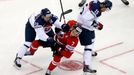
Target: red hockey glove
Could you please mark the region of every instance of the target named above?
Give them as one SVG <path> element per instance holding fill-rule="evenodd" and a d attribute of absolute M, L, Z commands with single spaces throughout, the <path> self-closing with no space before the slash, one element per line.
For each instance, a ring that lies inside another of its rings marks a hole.
<path fill-rule="evenodd" d="M 103 25 L 99 22 L 96 28 L 99 30 L 102 30 L 103 29 Z"/>
<path fill-rule="evenodd" d="M 101 30 L 103 29 L 103 25 L 101 23 L 94 20 L 92 24 L 92 27 L 93 25 L 96 29 Z"/>

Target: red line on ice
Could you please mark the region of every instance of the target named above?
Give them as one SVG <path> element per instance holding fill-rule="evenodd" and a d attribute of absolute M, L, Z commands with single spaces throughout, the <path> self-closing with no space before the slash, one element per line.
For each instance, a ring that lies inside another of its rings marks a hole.
<path fill-rule="evenodd" d="M 21 60 L 24 61 L 26 63 L 27 63 L 36 68 L 37 68 L 37 70 L 27 73 L 24 75 L 29 75 L 43 70 L 44 69 L 36 65 L 25 60 Z"/>
<path fill-rule="evenodd" d="M 121 53 L 107 58 L 100 60 L 100 64 L 101 62 L 102 64 L 110 67 L 123 73 L 128 73 L 124 71 L 109 64 L 104 61 L 106 61 L 116 57 L 119 57 L 120 56 L 131 52 L 134 51 L 134 49 L 130 50 L 129 50 Z"/>
<path fill-rule="evenodd" d="M 95 50 L 95 51 L 99 52 L 107 49 L 110 48 L 123 44 L 123 42 L 119 42 L 119 43 L 112 44 L 103 48 Z M 76 49 L 75 52 L 81 55 L 82 55 L 84 54 L 78 51 Z"/>
<path fill-rule="evenodd" d="M 112 68 L 113 69 L 120 71 L 122 73 L 126 73 L 126 72 L 122 70 L 111 65 L 106 63 L 106 62 L 103 61 L 113 58 L 114 57 L 115 57 L 125 54 L 127 53 L 126 52 L 125 53 L 117 54 L 119 55 L 114 56 L 101 60 L 100 59 L 100 63 L 102 63 L 102 64 Z M 96 50 L 98 52 L 103 51 L 109 48 L 110 48 L 123 44 L 123 42 L 120 42 L 113 44 L 100 49 Z M 75 50 L 75 52 L 81 55 L 82 55 L 84 54 L 80 52 Z M 132 51 L 128 51 L 127 54 L 129 52 L 130 52 Z"/>

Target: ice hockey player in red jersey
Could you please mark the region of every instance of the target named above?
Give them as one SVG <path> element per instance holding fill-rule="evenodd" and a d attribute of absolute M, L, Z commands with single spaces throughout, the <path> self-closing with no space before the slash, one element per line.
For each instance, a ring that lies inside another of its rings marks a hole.
<path fill-rule="evenodd" d="M 49 65 L 48 69 L 46 73 L 46 75 L 51 75 L 51 71 L 52 71 L 56 68 L 57 64 L 58 63 L 59 63 L 62 57 L 70 58 L 73 53 L 74 48 L 77 46 L 78 42 L 78 37 L 79 35 L 82 31 L 81 26 L 77 24 L 77 22 L 73 20 L 69 20 L 67 24 L 71 27 L 70 28 L 69 32 L 64 33 L 61 29 L 56 28 L 55 33 L 56 31 L 56 35 L 54 36 L 54 40 L 56 41 L 54 45 L 52 46 L 51 47 L 51 48 L 53 52 L 53 59 Z M 32 43 L 32 44 L 29 51 L 31 56 L 32 55 L 35 53 L 39 46 L 42 46 L 40 42 L 38 40 L 34 40 Z M 44 47 L 47 45 L 48 44 L 43 43 L 45 44 Z"/>
<path fill-rule="evenodd" d="M 81 26 L 77 24 L 77 22 L 73 20 L 70 20 L 68 23 L 68 24 L 70 27 L 70 31 L 66 33 L 61 37 L 60 34 L 61 33 L 60 31 L 58 35 L 57 33 L 56 39 L 57 41 L 57 45 L 54 45 L 56 46 L 52 48 L 52 51 L 54 51 L 53 58 L 53 59 L 50 63 L 45 75 L 51 75 L 51 72 L 55 69 L 57 65 L 60 61 L 62 57 L 70 58 L 73 53 L 74 48 L 77 46 L 78 42 L 78 37 L 79 35 L 82 31 Z"/>
<path fill-rule="evenodd" d="M 70 40 L 67 40 L 68 39 L 68 35 L 71 33 L 71 36 L 72 34 L 75 35 L 77 33 L 77 37 L 78 37 L 78 34 L 80 34 L 80 33 L 78 33 L 78 32 L 81 32 L 81 26 L 80 25 L 77 25 L 77 22 L 73 20 L 70 20 L 70 21 L 69 20 L 67 24 L 69 25 L 71 28 L 70 28 L 70 31 L 68 33 L 65 33 L 60 29 L 59 28 L 55 28 L 55 32 L 57 33 L 55 34 L 54 39 L 55 40 L 55 43 L 57 43 L 57 42 L 60 43 L 60 42 L 64 42 L 65 43 L 65 41 L 67 41 L 70 42 Z M 40 40 L 35 40 L 32 42 L 32 45 L 30 47 L 29 51 L 28 51 L 25 54 L 26 57 L 27 55 L 34 55 L 34 53 L 35 53 L 39 46 L 41 46 L 45 48 L 45 47 L 50 47 L 48 43 L 42 42 Z M 56 51 L 54 49 L 56 49 L 55 46 L 51 46 L 52 51 Z M 79 30 L 76 29 L 74 29 L 75 27 L 79 28 Z M 74 30 L 77 30 L 77 32 L 74 32 Z M 63 36 L 67 38 L 63 38 Z M 56 45 L 59 45 L 59 44 L 56 44 Z M 73 28 L 73 31 L 72 28 Z M 76 25 L 75 25 L 76 24 Z M 74 28 L 73 27 L 74 27 Z M 74 33 L 74 34 L 73 33 Z M 66 36 L 65 36 L 66 35 Z M 70 36 L 69 36 L 70 37 Z M 74 39 L 75 40 L 75 39 Z M 54 45 L 54 44 L 53 44 Z"/>

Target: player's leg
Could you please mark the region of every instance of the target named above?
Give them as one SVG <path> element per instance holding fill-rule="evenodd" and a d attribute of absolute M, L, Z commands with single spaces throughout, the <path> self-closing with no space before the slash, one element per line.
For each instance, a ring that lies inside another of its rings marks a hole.
<path fill-rule="evenodd" d="M 18 69 L 21 68 L 21 64 L 20 61 L 27 51 L 27 50 L 31 44 L 31 42 L 25 42 L 19 49 L 17 55 L 16 53 L 16 57 L 14 61 L 16 67 L 18 67 Z"/>
<path fill-rule="evenodd" d="M 92 73 L 96 73 L 96 70 L 94 70 L 91 68 L 92 62 L 92 54 L 93 44 L 85 46 L 83 58 L 84 60 L 84 65 L 83 72 L 87 73 L 86 72 Z"/>
<path fill-rule="evenodd" d="M 25 54 L 25 56 L 31 55 L 35 55 L 34 54 L 37 50 L 39 46 L 48 47 L 50 46 L 47 46 L 47 43 L 41 40 L 34 40 L 31 45 L 29 51 L 28 50 Z M 51 28 L 46 34 L 50 37 L 54 37 L 54 32 Z"/>
<path fill-rule="evenodd" d="M 25 40 L 24 44 L 20 47 L 17 54 L 16 55 L 15 62 L 14 60 L 15 66 L 18 66 L 16 67 L 21 68 L 21 64 L 20 61 L 27 51 L 27 49 L 31 46 L 31 42 L 35 39 L 36 34 L 34 30 L 29 23 L 26 24 L 25 33 Z"/>
<path fill-rule="evenodd" d="M 83 27 L 82 32 L 79 37 L 81 45 L 86 47 L 84 49 L 83 57 L 84 61 L 83 59 L 84 64 L 83 62 L 84 65 L 83 70 L 84 73 L 88 72 L 89 73 L 96 73 L 96 70 L 91 69 L 91 64 L 92 60 L 91 62 L 92 58 L 93 54 L 92 56 L 93 50 L 94 45 L 93 47 L 94 44 L 92 43 L 94 42 L 93 39 L 95 38 L 95 34 L 94 31 L 90 31 L 84 28 Z M 94 53 L 98 54 L 95 52 L 94 52 Z"/>
<path fill-rule="evenodd" d="M 61 55 L 54 55 L 53 59 L 49 65 L 49 66 L 47 70 L 45 75 L 51 75 L 51 72 L 56 68 L 62 57 Z"/>
<path fill-rule="evenodd" d="M 82 7 L 86 2 L 86 0 L 81 0 L 81 2 L 77 5 L 80 7 Z"/>
<path fill-rule="evenodd" d="M 40 45 L 39 42 L 39 40 L 34 40 L 31 45 L 29 49 L 30 50 L 26 52 L 25 55 L 25 56 L 34 55 L 34 54 L 37 50 Z"/>
<path fill-rule="evenodd" d="M 91 49 L 92 49 L 92 57 L 93 57 L 97 56 L 97 52 L 95 51 L 94 50 L 94 45 L 95 37 L 93 37 L 92 42 L 91 46 L 92 45 L 93 45 Z M 95 35 L 94 33 L 93 35 Z"/>

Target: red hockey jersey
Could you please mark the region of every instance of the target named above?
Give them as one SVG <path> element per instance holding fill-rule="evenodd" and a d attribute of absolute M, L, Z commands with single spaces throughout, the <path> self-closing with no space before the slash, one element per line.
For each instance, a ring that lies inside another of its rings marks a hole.
<path fill-rule="evenodd" d="M 66 33 L 61 37 L 57 37 L 57 42 L 62 45 L 64 45 L 64 49 L 61 54 L 62 55 L 67 58 L 71 58 L 70 57 L 73 53 L 74 48 L 77 46 L 78 42 L 78 37 L 71 37 L 70 34 L 72 32 L 68 32 Z"/>

